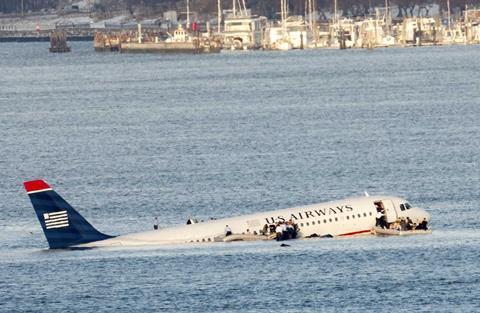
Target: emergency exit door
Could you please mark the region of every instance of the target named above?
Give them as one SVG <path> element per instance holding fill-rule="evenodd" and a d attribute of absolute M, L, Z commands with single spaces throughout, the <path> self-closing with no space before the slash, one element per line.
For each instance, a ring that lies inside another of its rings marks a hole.
<path fill-rule="evenodd" d="M 390 200 L 382 200 L 383 207 L 385 210 L 385 214 L 387 223 L 392 223 L 396 221 L 398 217 L 398 215 L 393 202 Z"/>

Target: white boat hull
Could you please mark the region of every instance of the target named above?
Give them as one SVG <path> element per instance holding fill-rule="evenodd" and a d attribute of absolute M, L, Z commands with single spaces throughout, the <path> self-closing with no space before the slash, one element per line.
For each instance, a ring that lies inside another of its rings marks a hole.
<path fill-rule="evenodd" d="M 399 236 L 414 235 L 431 234 L 433 230 L 405 230 L 405 231 L 393 229 L 386 229 L 379 227 L 376 227 L 372 228 L 372 233 L 376 235 L 383 235 L 388 236 L 386 235 Z"/>

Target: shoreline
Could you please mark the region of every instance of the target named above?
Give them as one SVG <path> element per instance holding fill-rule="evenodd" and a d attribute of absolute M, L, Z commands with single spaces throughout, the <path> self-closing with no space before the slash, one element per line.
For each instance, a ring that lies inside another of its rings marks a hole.
<path fill-rule="evenodd" d="M 50 35 L 41 35 L 37 36 L 14 36 L 0 37 L 0 42 L 6 43 L 9 42 L 25 43 L 28 42 L 50 42 Z M 93 35 L 73 35 L 71 36 L 67 36 L 67 40 L 69 41 L 82 42 L 87 42 L 95 40 Z"/>

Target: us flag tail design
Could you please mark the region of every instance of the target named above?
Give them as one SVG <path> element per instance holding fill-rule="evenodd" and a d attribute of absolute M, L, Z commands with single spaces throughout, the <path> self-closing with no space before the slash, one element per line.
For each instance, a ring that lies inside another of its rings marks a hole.
<path fill-rule="evenodd" d="M 61 197 L 43 180 L 24 181 L 25 190 L 29 196 L 50 248 L 57 249 L 67 248 L 75 245 L 112 238 L 113 237 L 102 233 L 98 231 Z"/>

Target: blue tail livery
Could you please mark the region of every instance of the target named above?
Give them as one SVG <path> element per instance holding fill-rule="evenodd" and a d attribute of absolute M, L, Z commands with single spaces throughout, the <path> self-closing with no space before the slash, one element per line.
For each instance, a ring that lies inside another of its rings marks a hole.
<path fill-rule="evenodd" d="M 98 231 L 88 222 L 71 206 L 61 197 L 43 180 L 24 181 L 25 190 L 29 196 L 37 216 L 45 235 L 51 249 L 61 249 L 80 244 L 107 239 L 112 237 Z"/>

